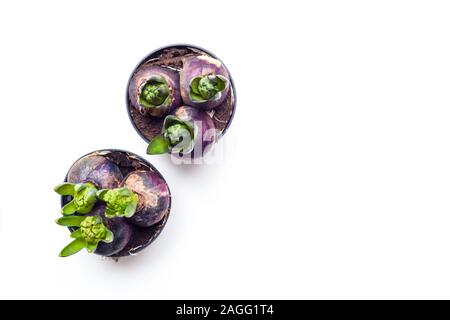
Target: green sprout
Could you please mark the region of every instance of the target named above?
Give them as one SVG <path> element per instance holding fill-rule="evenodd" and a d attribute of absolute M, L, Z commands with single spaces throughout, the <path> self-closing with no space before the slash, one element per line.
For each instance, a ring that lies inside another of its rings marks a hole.
<path fill-rule="evenodd" d="M 182 152 L 183 153 L 188 153 L 192 151 L 194 147 L 195 127 L 193 123 L 186 121 L 184 121 L 173 115 L 170 115 L 165 118 L 163 125 L 163 132 L 152 139 L 149 144 L 147 150 L 147 154 L 163 154 L 170 151 L 176 153 Z"/>
<path fill-rule="evenodd" d="M 101 200 L 106 203 L 105 215 L 107 218 L 122 217 L 129 217 L 133 216 L 136 211 L 139 199 L 138 195 L 127 188 L 121 187 L 123 188 L 109 189 L 104 189 L 97 192 L 97 197 Z"/>
<path fill-rule="evenodd" d="M 73 216 L 65 216 L 55 220 L 58 225 L 69 227 L 79 227 L 71 233 L 70 237 L 75 239 L 65 247 L 60 253 L 60 257 L 66 257 L 74 254 L 85 248 L 90 253 L 95 251 L 100 241 L 108 243 L 112 242 L 114 238 L 113 234 L 103 223 L 101 217 L 97 216 L 90 216 L 87 217 L 71 215 Z"/>
<path fill-rule="evenodd" d="M 69 202 L 61 209 L 61 213 L 65 215 L 72 214 L 76 212 L 83 214 L 89 213 L 93 208 L 96 202 L 97 198 L 96 197 L 97 189 L 92 183 L 86 182 L 88 183 L 81 183 L 77 184 L 69 183 L 63 183 L 55 187 L 54 190 L 59 194 L 65 196 L 72 196 L 73 200 Z"/>
<path fill-rule="evenodd" d="M 217 99 L 219 94 L 226 88 L 228 81 L 226 78 L 220 75 L 212 75 L 199 76 L 192 79 L 190 85 L 190 98 L 195 102 L 204 102 L 213 100 Z"/>
<path fill-rule="evenodd" d="M 142 107 L 147 108 L 154 108 L 158 107 L 162 105 L 167 106 L 170 104 L 170 97 L 169 88 L 166 82 L 163 77 L 157 76 L 153 76 L 143 85 L 140 91 L 139 99 L 139 103 Z"/>

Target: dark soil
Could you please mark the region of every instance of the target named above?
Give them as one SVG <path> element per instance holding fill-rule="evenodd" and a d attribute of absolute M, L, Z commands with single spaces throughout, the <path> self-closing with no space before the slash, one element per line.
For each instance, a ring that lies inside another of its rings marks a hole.
<path fill-rule="evenodd" d="M 133 73 L 141 66 L 146 64 L 166 67 L 180 71 L 183 66 L 183 58 L 196 55 L 208 55 L 217 58 L 211 54 L 197 48 L 181 45 L 167 47 L 154 52 L 149 55 L 138 65 Z M 161 132 L 164 116 L 160 118 L 153 117 L 148 115 L 144 116 L 131 106 L 127 90 L 127 107 L 130 118 L 139 134 L 148 142 Z M 231 122 L 234 114 L 235 106 L 235 87 L 231 79 L 231 89 L 228 94 L 227 99 L 219 106 L 208 112 L 212 118 L 216 128 L 219 132 L 219 137 L 223 135 Z"/>
<path fill-rule="evenodd" d="M 170 213 L 171 204 L 169 204 L 169 210 L 165 217 L 158 223 L 149 227 L 141 227 L 130 224 L 133 230 L 131 239 L 124 249 L 118 253 L 110 257 L 116 260 L 121 257 L 136 254 L 147 246 L 156 239 L 164 227 Z M 87 154 L 92 156 L 92 154 L 104 156 L 118 165 L 124 177 L 128 175 L 130 172 L 138 170 L 146 170 L 155 172 L 164 180 L 162 176 L 151 164 L 134 154 L 119 150 L 102 150 Z M 72 199 L 70 196 L 63 196 L 61 201 L 63 206 Z"/>

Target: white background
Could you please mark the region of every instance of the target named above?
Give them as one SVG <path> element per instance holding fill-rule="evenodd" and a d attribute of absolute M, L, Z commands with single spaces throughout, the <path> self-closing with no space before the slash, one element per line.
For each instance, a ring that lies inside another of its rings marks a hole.
<path fill-rule="evenodd" d="M 450 298 L 450 4 L 446 1 L 194 1 L 146 1 L 12 1 L 0 3 L 0 171 L 0 298 L 332 298 Z M 237 113 L 231 128 L 221 143 L 225 155 L 213 164 L 185 168 L 172 164 L 168 156 L 146 156 L 164 175 L 172 190 L 173 204 L 170 221 L 157 241 L 140 255 L 114 263 L 84 252 L 65 259 L 57 257 L 60 250 L 69 240 L 67 231 L 53 222 L 59 215 L 59 198 L 52 187 L 61 182 L 68 168 L 79 156 L 97 149 L 115 147 L 145 155 L 146 144 L 131 127 L 125 108 L 125 88 L 130 73 L 139 60 L 159 46 L 180 42 L 196 44 L 210 50 L 225 62 L 234 79 L 238 95 Z"/>

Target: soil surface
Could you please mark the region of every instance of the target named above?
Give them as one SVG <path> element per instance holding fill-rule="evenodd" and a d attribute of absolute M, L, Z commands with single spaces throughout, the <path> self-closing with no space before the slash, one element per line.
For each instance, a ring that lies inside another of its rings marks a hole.
<path fill-rule="evenodd" d="M 132 228 L 132 235 L 130 240 L 124 249 L 118 253 L 109 257 L 117 260 L 121 257 L 135 254 L 137 253 L 149 245 L 160 233 L 164 227 L 170 213 L 171 205 L 170 202 L 168 211 L 164 218 L 159 222 L 149 227 L 144 227 L 136 226 L 130 223 L 129 224 Z M 148 170 L 156 173 L 165 181 L 161 174 L 149 163 L 136 155 L 128 152 L 117 150 L 104 150 L 91 153 L 87 155 L 99 155 L 107 158 L 117 164 L 121 171 L 123 176 L 126 177 L 131 172 L 138 170 Z M 63 206 L 71 200 L 71 196 L 63 196 L 61 202 Z"/>
<path fill-rule="evenodd" d="M 141 62 L 136 68 L 133 73 L 134 74 L 139 67 L 143 65 L 155 65 L 169 68 L 179 71 L 183 68 L 183 59 L 189 56 L 202 55 L 207 55 L 217 58 L 206 52 L 196 48 L 185 46 L 171 46 L 152 53 Z M 147 115 L 143 115 L 131 106 L 129 97 L 127 92 L 127 107 L 130 118 L 136 129 L 144 139 L 148 142 L 156 136 L 161 133 L 164 117 L 158 118 Z M 216 128 L 219 132 L 219 137 L 223 135 L 228 127 L 233 117 L 235 108 L 235 91 L 233 82 L 231 80 L 231 87 L 225 101 L 213 110 L 207 112 L 212 118 Z"/>

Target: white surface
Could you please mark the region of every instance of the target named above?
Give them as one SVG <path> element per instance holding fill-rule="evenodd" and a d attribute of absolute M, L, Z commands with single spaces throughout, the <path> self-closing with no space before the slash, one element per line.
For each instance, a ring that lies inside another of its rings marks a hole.
<path fill-rule="evenodd" d="M 0 186 L 0 298 L 450 298 L 450 18 L 450 4 L 445 1 L 284 1 L 232 2 L 208 1 L 132 2 L 98 1 L 12 1 L 0 3 L 0 141 L 2 178 Z M 223 162 L 185 169 L 172 164 L 167 156 L 150 158 L 167 179 L 173 194 L 172 215 L 163 233 L 153 245 L 137 257 L 110 262 L 84 252 L 70 258 L 60 259 L 57 254 L 69 239 L 67 231 L 53 223 L 59 212 L 59 198 L 52 190 L 76 158 L 92 150 L 111 147 L 127 149 L 144 156 L 146 145 L 133 129 L 126 115 L 124 97 L 127 78 L 138 61 L 156 47 L 179 42 L 197 44 L 217 54 L 230 70 L 238 90 L 238 108 L 233 124 L 222 143 L 226 145 Z"/>

